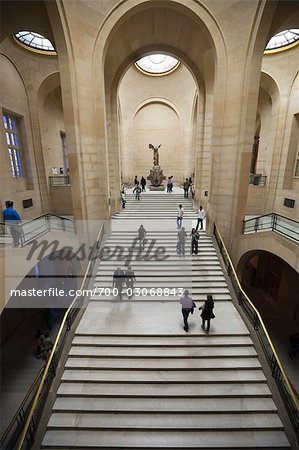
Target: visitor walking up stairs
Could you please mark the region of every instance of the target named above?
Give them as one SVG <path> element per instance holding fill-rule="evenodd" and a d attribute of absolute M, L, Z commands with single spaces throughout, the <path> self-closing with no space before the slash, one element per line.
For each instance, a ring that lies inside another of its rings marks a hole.
<path fill-rule="evenodd" d="M 109 260 L 100 262 L 94 281 L 94 293 L 76 331 L 42 445 L 46 449 L 214 449 L 277 449 L 290 448 L 270 390 L 248 330 L 233 305 L 212 240 L 201 230 L 198 255 L 190 255 L 190 232 L 197 219 L 190 199 L 184 199 L 182 192 L 171 194 L 161 192 L 143 194 L 140 201 L 134 199 L 133 194 L 128 194 L 126 208 L 112 219 L 112 232 L 106 244 L 112 250 L 118 249 Z M 198 308 L 189 318 L 189 334 L 184 331 L 179 299 L 184 289 L 188 289 L 199 307 L 210 292 L 215 300 L 215 316 L 208 336 L 202 329 Z M 125 260 L 120 261 L 121 248 L 127 250 L 124 254 L 137 277 L 132 300 L 124 293 L 121 302 L 112 292 L 113 273 L 117 267 L 124 268 Z M 185 211 L 183 223 L 188 233 L 185 257 L 177 255 L 176 211 L 179 203 L 183 204 Z M 138 228 L 142 223 L 147 231 L 145 248 L 143 252 L 134 244 Z"/>

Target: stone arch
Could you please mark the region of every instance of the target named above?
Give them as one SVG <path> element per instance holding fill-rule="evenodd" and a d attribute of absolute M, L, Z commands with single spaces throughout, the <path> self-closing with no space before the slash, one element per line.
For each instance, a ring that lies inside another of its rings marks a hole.
<path fill-rule="evenodd" d="M 241 257 L 238 267 L 241 278 L 242 286 L 258 309 L 265 318 L 278 314 L 287 319 L 292 320 L 298 320 L 299 316 L 299 273 L 290 265 L 275 251 L 273 252 L 266 249 L 255 249 L 247 252 Z"/>
<path fill-rule="evenodd" d="M 171 1 L 158 1 L 147 0 L 143 1 L 136 6 L 136 2 L 130 0 L 115 7 L 105 21 L 99 32 L 93 53 L 93 66 L 95 93 L 95 108 L 104 103 L 104 113 L 106 117 L 105 134 L 102 141 L 106 148 L 106 161 L 111 178 L 108 182 L 116 206 L 119 195 L 119 142 L 117 126 L 117 90 L 122 77 L 132 62 L 144 55 L 156 51 L 161 51 L 176 57 L 182 61 L 191 72 L 196 83 L 204 93 L 213 91 L 214 83 L 223 83 L 225 77 L 215 80 L 215 71 L 218 63 L 225 68 L 226 54 L 224 40 L 216 21 L 205 7 L 192 0 L 187 1 L 184 6 L 175 0 Z M 97 74 L 104 70 L 104 80 L 99 80 Z M 190 42 L 196 42 L 195 46 L 190 46 Z M 159 14 L 154 13 L 158 10 Z"/>
<path fill-rule="evenodd" d="M 160 156 L 160 163 L 165 174 L 170 171 L 170 161 L 175 161 L 174 165 L 177 170 L 172 170 L 177 181 L 186 173 L 187 167 L 187 159 L 184 160 L 185 155 L 184 142 L 184 130 L 183 121 L 178 107 L 171 101 L 165 98 L 159 97 L 150 97 L 138 103 L 132 111 L 127 129 L 126 146 L 122 150 L 121 155 L 122 161 L 122 171 L 125 183 L 130 183 L 133 179 L 134 175 L 140 171 L 140 175 L 147 176 L 152 165 L 152 153 L 148 148 L 148 143 L 158 144 L 162 144 L 162 148 L 159 152 Z M 152 139 L 159 139 L 159 141 L 152 141 Z"/>
<path fill-rule="evenodd" d="M 42 154 L 46 177 L 46 183 L 48 187 L 49 196 L 52 212 L 59 213 L 64 210 L 72 215 L 72 202 L 70 197 L 72 186 L 62 186 L 54 188 L 51 185 L 49 175 L 52 175 L 52 168 L 64 168 L 64 175 L 68 166 L 68 150 L 63 107 L 61 91 L 60 74 L 56 71 L 44 78 L 38 89 L 37 96 L 37 110 L 41 142 L 41 146 L 40 150 Z"/>
<path fill-rule="evenodd" d="M 60 73 L 57 71 L 45 77 L 38 88 L 37 97 L 38 102 L 42 103 L 50 92 L 54 89 L 61 86 L 60 77 Z"/>
<path fill-rule="evenodd" d="M 131 121 L 135 119 L 134 118 L 140 110 L 144 107 L 153 103 L 159 103 L 167 105 L 169 108 L 173 110 L 180 120 L 180 113 L 176 105 L 171 101 L 165 98 L 161 97 L 151 97 L 144 100 L 137 105 L 136 106 L 132 112 Z"/>
<path fill-rule="evenodd" d="M 255 169 L 252 173 L 258 173 L 268 177 L 267 181 L 269 184 L 269 176 L 271 172 L 271 168 L 273 156 L 273 150 L 276 134 L 277 124 L 279 112 L 279 89 L 277 84 L 271 76 L 265 72 L 261 73 L 259 94 L 257 108 L 257 124 L 254 137 L 255 143 L 253 147 L 253 151 L 257 147 L 258 149 L 255 156 Z"/>
<path fill-rule="evenodd" d="M 263 90 L 267 92 L 273 103 L 276 101 L 279 101 L 279 97 L 280 93 L 279 87 L 277 83 L 271 75 L 264 71 L 261 72 L 260 86 Z"/>
<path fill-rule="evenodd" d="M 5 60 L 9 61 L 10 65 L 13 66 L 14 70 L 17 72 L 18 76 L 19 77 L 21 81 L 25 92 L 28 99 L 28 95 L 27 88 L 21 73 L 20 72 L 17 66 L 11 58 L 7 55 L 3 53 L 0 53 L 0 56 L 4 58 Z"/>

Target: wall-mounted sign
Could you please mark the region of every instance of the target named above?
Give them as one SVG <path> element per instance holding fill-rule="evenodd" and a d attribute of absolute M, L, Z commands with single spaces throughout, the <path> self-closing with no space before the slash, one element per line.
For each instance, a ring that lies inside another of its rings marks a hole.
<path fill-rule="evenodd" d="M 294 208 L 295 202 L 295 200 L 294 199 L 284 198 L 284 206 L 291 208 Z"/>
<path fill-rule="evenodd" d="M 30 199 L 26 199 L 22 201 L 23 205 L 24 210 L 25 209 L 33 206 L 33 203 L 32 198 L 28 198 Z"/>

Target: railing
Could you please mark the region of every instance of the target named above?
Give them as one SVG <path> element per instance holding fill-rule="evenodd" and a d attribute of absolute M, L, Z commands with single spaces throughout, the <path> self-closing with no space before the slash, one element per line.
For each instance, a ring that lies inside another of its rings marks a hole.
<path fill-rule="evenodd" d="M 7 427 L 0 440 L 0 449 L 14 449 L 17 441 L 20 435 L 21 430 L 22 430 L 21 426 L 28 414 L 33 401 L 34 395 L 39 384 L 41 379 L 44 368 L 42 368 L 39 372 L 26 394 L 17 411 Z"/>
<path fill-rule="evenodd" d="M 243 221 L 243 233 L 245 234 L 264 231 L 273 231 L 283 235 L 299 243 L 299 222 L 281 215 L 274 213 L 269 213 L 271 214 L 264 215 L 249 219 Z"/>
<path fill-rule="evenodd" d="M 249 184 L 254 185 L 258 185 L 265 186 L 266 184 L 266 182 L 267 176 L 260 174 L 250 174 L 249 180 Z"/>
<path fill-rule="evenodd" d="M 35 436 L 43 410 L 53 379 L 56 374 L 56 369 L 63 350 L 68 333 L 84 301 L 84 297 L 80 295 L 75 297 L 66 312 L 63 319 L 58 332 L 51 352 L 44 367 L 37 377 L 18 410 L 6 431 L 1 439 L 1 449 L 13 449 L 18 450 L 31 448 L 34 442 Z M 79 291 L 86 289 L 90 280 L 101 244 L 105 233 L 103 224 L 98 235 L 90 256 L 88 265 L 83 278 Z"/>
<path fill-rule="evenodd" d="M 289 415 L 292 424 L 297 437 L 297 441 L 299 441 L 299 401 L 296 392 L 289 381 L 266 328 L 260 314 L 242 288 L 234 267 L 227 250 L 218 228 L 216 224 L 214 223 L 213 233 L 224 262 L 234 290 L 240 305 L 251 322 L 258 337 L 271 370 L 272 375 L 276 382 Z"/>
<path fill-rule="evenodd" d="M 70 186 L 70 176 L 68 175 L 50 175 L 49 178 L 49 184 L 51 187 L 62 186 Z"/>
<path fill-rule="evenodd" d="M 0 227 L 2 230 L 2 239 L 5 243 L 6 237 L 12 232 L 11 228 L 17 233 L 18 239 L 21 247 L 22 247 L 38 237 L 52 230 L 67 232 L 71 232 L 76 233 L 75 222 L 74 220 L 60 216 L 50 213 L 46 213 L 26 222 L 24 222 L 18 225 L 16 224 L 11 224 L 0 222 Z M 1 233 L 0 236 L 1 239 Z"/>

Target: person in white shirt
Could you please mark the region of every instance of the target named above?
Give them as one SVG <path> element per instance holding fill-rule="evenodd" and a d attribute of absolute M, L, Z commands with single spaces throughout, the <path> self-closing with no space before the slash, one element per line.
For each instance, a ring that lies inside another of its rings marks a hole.
<path fill-rule="evenodd" d="M 189 291 L 187 290 L 184 291 L 184 295 L 185 296 L 181 297 L 180 302 L 182 306 L 182 313 L 184 321 L 184 329 L 187 333 L 188 331 L 188 317 L 190 313 L 190 311 L 193 315 L 193 311 L 196 306 L 196 305 L 193 300 L 189 295 Z"/>
<path fill-rule="evenodd" d="M 196 231 L 197 231 L 199 227 L 199 223 L 201 225 L 200 229 L 203 230 L 203 221 L 205 218 L 206 217 L 204 209 L 200 206 L 198 211 L 198 215 L 197 222 Z"/>
<path fill-rule="evenodd" d="M 177 214 L 177 228 L 180 229 L 181 229 L 184 212 L 184 209 L 180 203 L 179 208 Z"/>

